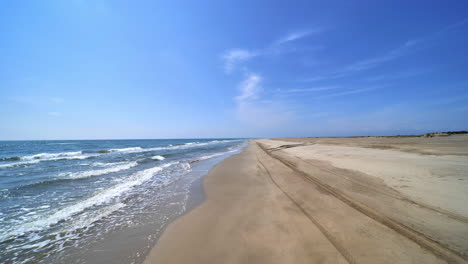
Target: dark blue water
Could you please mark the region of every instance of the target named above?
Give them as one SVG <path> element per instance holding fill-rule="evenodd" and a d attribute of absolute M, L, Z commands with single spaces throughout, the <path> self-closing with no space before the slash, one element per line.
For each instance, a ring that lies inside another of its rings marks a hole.
<path fill-rule="evenodd" d="M 159 201 L 171 202 L 178 205 L 177 210 L 184 209 L 186 201 L 180 199 L 182 193 L 188 189 L 177 186 L 177 182 L 188 182 L 192 168 L 196 164 L 215 159 L 219 160 L 237 151 L 245 144 L 245 140 L 229 139 L 199 139 L 195 140 L 182 139 L 178 140 L 103 140 L 71 141 L 4 141 L 0 143 L 0 263 L 59 262 L 59 256 L 84 245 L 91 238 L 98 241 L 100 237 L 105 238 L 109 232 L 135 225 L 135 219 L 144 219 L 143 215 Z M 165 216 L 163 211 L 156 214 Z"/>

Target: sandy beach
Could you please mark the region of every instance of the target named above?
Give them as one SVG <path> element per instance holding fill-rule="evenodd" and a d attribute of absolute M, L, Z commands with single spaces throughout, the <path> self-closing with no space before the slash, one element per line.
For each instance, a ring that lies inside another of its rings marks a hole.
<path fill-rule="evenodd" d="M 368 137 L 346 138 L 290 138 L 253 140 L 241 153 L 228 158 L 216 166 L 204 179 L 203 184 L 206 200 L 194 209 L 170 224 L 159 241 L 147 257 L 145 263 L 467 263 L 468 249 L 468 135 L 453 135 L 436 137 Z"/>

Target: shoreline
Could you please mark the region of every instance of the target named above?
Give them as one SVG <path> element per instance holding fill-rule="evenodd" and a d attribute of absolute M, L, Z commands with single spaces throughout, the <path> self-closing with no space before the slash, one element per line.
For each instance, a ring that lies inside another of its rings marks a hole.
<path fill-rule="evenodd" d="M 422 202 L 403 195 L 374 175 L 370 176 L 334 164 L 321 162 L 315 159 L 312 163 L 307 164 L 292 157 L 307 157 L 314 148 L 326 146 L 331 153 L 337 153 L 332 144 L 327 145 L 308 142 L 303 139 L 294 139 L 287 141 L 277 140 L 251 140 L 241 153 L 228 157 L 214 167 L 202 180 L 206 200 L 169 224 L 156 244 L 146 257 L 145 264 L 162 263 L 304 263 L 316 262 L 337 263 L 375 262 L 384 263 L 413 263 L 417 262 L 434 263 L 466 263 L 468 225 L 463 212 L 434 206 L 424 207 Z M 322 184 L 325 170 L 352 180 L 352 185 L 347 185 L 338 177 L 326 183 L 330 190 Z M 423 157 L 433 157 L 425 155 L 396 150 L 371 149 L 386 158 L 390 151 Z M 370 149 L 353 142 L 352 153 Z M 354 206 L 335 195 L 335 191 L 348 198 Z M 320 176 L 311 181 L 306 180 L 311 174 Z M 439 149 L 434 149 L 445 158 L 449 158 Z M 463 202 L 467 198 L 456 191 Z M 467 171 L 465 167 L 460 167 L 462 173 Z M 463 153 L 456 158 L 466 158 Z M 355 205 L 363 206 L 359 211 Z M 313 172 L 318 168 L 322 170 Z"/>
<path fill-rule="evenodd" d="M 125 199 L 120 200 L 123 209 L 111 212 L 108 216 L 95 221 L 84 229 L 78 229 L 72 235 L 76 235 L 76 246 L 69 246 L 57 253 L 47 249 L 45 254 L 35 254 L 34 262 L 55 263 L 105 263 L 143 263 L 145 257 L 154 246 L 168 224 L 197 206 L 205 198 L 201 184 L 201 180 L 210 170 L 214 166 L 230 155 L 240 152 L 245 143 L 240 142 L 240 144 L 228 145 L 219 151 L 215 152 L 210 148 L 205 152 L 203 148 L 197 152 L 186 151 L 178 157 L 178 153 L 166 154 L 164 159 L 153 160 L 154 153 L 148 154 L 147 162 L 143 163 L 140 168 L 130 172 L 124 171 L 120 174 L 131 178 L 133 174 L 139 176 L 150 169 L 151 175 L 144 174 L 147 180 L 136 188 L 132 189 Z M 173 164 L 178 165 L 163 171 L 151 171 L 166 164 Z"/>
<path fill-rule="evenodd" d="M 144 263 L 146 257 L 157 244 L 167 228 L 176 220 L 183 217 L 199 206 L 205 201 L 206 197 L 205 191 L 203 187 L 203 183 L 204 179 L 214 167 L 221 163 L 226 159 L 241 152 L 246 147 L 247 143 L 243 143 L 243 145 L 238 149 L 234 151 L 230 151 L 223 154 L 207 160 L 196 160 L 189 162 L 192 166 L 190 173 L 190 178 L 195 179 L 190 182 L 188 189 L 185 203 L 184 208 L 181 213 L 175 216 L 158 230 L 158 233 L 155 238 L 156 238 L 152 247 L 145 254 L 141 254 L 142 258 L 135 260 L 131 263 Z"/>

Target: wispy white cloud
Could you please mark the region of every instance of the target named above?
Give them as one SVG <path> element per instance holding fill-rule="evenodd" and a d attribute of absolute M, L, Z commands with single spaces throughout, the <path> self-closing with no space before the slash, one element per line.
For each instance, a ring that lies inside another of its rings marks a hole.
<path fill-rule="evenodd" d="M 277 44 L 282 44 L 293 41 L 298 40 L 305 37 L 310 34 L 308 31 L 304 31 L 300 32 L 294 32 L 287 35 L 279 39 L 276 43 Z"/>
<path fill-rule="evenodd" d="M 223 61 L 224 59 L 224 68 L 226 72 L 226 73 L 230 73 L 235 70 L 236 66 L 241 63 L 246 61 L 258 55 L 258 53 L 244 49 L 232 49 L 225 52 L 222 56 Z"/>
<path fill-rule="evenodd" d="M 323 98 L 336 97 L 354 94 L 356 94 L 373 91 L 374 90 L 382 88 L 383 87 L 364 87 L 366 88 L 361 88 L 349 90 L 347 90 L 339 92 L 327 94 L 318 96 L 319 97 L 315 97 L 316 99 Z"/>
<path fill-rule="evenodd" d="M 424 38 L 428 40 L 431 39 L 438 38 L 438 37 L 451 31 L 459 29 L 461 27 L 468 25 L 468 17 L 459 21 L 444 27 L 432 35 L 428 37 Z"/>
<path fill-rule="evenodd" d="M 241 122 L 249 124 L 252 127 L 269 128 L 282 125 L 293 120 L 297 116 L 292 107 L 276 99 L 272 100 L 264 97 L 262 83 L 263 77 L 258 74 L 252 73 L 248 73 L 241 82 L 239 86 L 239 95 L 234 98 L 236 102 L 236 113 L 237 117 Z M 226 73 L 232 73 L 239 65 L 248 61 L 255 57 L 275 55 L 286 51 L 284 50 L 291 50 L 292 45 L 284 45 L 304 38 L 312 34 L 318 33 L 323 30 L 320 28 L 307 30 L 292 32 L 282 37 L 263 48 L 254 51 L 245 49 L 232 49 L 225 52 L 222 57 Z M 308 92 L 324 90 L 332 88 L 319 87 L 321 88 L 297 89 L 292 89 L 283 93 L 293 93 Z"/>
<path fill-rule="evenodd" d="M 324 31 L 324 29 L 322 28 L 314 28 L 316 29 L 311 29 L 300 31 L 298 31 L 292 32 L 282 37 L 275 42 L 274 43 L 274 44 L 279 45 L 298 40 L 302 39 L 310 35 L 320 33 Z"/>
<path fill-rule="evenodd" d="M 403 56 L 407 54 L 414 48 L 418 41 L 414 40 L 415 41 L 408 41 L 396 48 L 387 52 L 382 55 L 371 58 L 358 61 L 343 67 L 342 68 L 332 72 L 320 75 L 317 75 L 310 78 L 304 79 L 304 81 L 309 82 L 313 82 L 327 80 L 337 79 L 347 77 L 357 73 L 377 67 L 384 63 L 394 60 Z"/>
<path fill-rule="evenodd" d="M 242 102 L 248 100 L 256 99 L 258 98 L 258 94 L 260 93 L 262 89 L 260 85 L 262 78 L 260 75 L 256 74 L 249 74 L 245 80 L 243 80 L 239 87 L 241 92 L 240 95 L 235 98 L 238 102 Z"/>
<path fill-rule="evenodd" d="M 423 47 L 425 43 L 430 43 L 448 32 L 467 25 L 468 23 L 468 18 L 467 18 L 445 27 L 431 34 L 424 37 L 416 38 L 407 41 L 395 48 L 379 56 L 361 60 L 355 62 L 340 68 L 340 69 L 325 74 L 313 76 L 313 77 L 304 79 L 304 81 L 309 82 L 337 79 L 351 76 L 360 72 L 378 67 L 386 63 L 403 57 Z"/>
<path fill-rule="evenodd" d="M 297 96 L 298 93 L 314 93 L 313 98 L 317 99 L 321 99 L 348 95 L 361 93 L 368 92 L 384 87 L 385 86 L 365 87 L 366 88 L 348 89 L 344 90 L 339 86 L 325 86 L 323 87 L 319 87 L 299 89 L 276 90 L 276 93 L 280 95 L 292 95 Z M 321 93 L 317 94 L 317 92 L 328 92 L 330 91 L 334 91 L 330 93 Z"/>
<path fill-rule="evenodd" d="M 389 81 L 393 80 L 409 78 L 429 73 L 429 72 L 433 71 L 433 69 L 423 68 L 425 69 L 408 70 L 399 72 L 395 72 L 386 74 L 377 75 L 373 75 L 364 79 L 364 80 L 372 82 L 379 81 Z"/>
<path fill-rule="evenodd" d="M 255 50 L 251 50 L 238 48 L 228 50 L 221 55 L 221 57 L 224 63 L 224 68 L 226 73 L 230 73 L 234 71 L 240 63 L 246 62 L 255 57 L 262 56 L 266 56 L 274 54 L 282 53 L 286 50 L 291 51 L 295 49 L 287 49 L 284 44 L 302 39 L 310 35 L 319 33 L 323 31 L 323 28 L 316 28 L 300 31 L 295 31 L 288 34 L 282 37 L 263 48 Z M 316 46 L 312 49 L 316 50 Z"/>
<path fill-rule="evenodd" d="M 240 94 L 234 98 L 236 102 L 236 115 L 239 121 L 252 127 L 264 129 L 281 126 L 294 119 L 294 113 L 283 106 L 278 102 L 270 100 L 266 100 L 261 96 L 263 89 L 261 84 L 263 79 L 259 74 L 249 73 L 240 84 L 239 87 Z"/>
<path fill-rule="evenodd" d="M 322 87 L 314 87 L 310 88 L 294 89 L 277 89 L 276 92 L 279 93 L 298 93 L 311 92 L 315 92 L 331 90 L 337 89 L 340 87 L 336 86 L 326 86 Z"/>
<path fill-rule="evenodd" d="M 419 41 L 413 40 L 406 42 L 402 45 L 390 51 L 383 55 L 372 58 L 359 61 L 347 66 L 343 70 L 343 72 L 355 72 L 364 70 L 376 67 L 383 63 L 396 59 L 408 53 L 415 45 Z"/>

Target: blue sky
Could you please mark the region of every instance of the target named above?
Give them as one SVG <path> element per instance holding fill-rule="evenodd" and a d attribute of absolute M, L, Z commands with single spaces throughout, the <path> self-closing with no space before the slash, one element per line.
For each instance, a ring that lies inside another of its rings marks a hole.
<path fill-rule="evenodd" d="M 177 1 L 31 0 L 27 1 L 4 1 L 0 7 L 0 139 L 185 138 L 208 137 L 271 137 L 381 135 L 417 133 L 446 130 L 468 130 L 468 1 Z"/>

